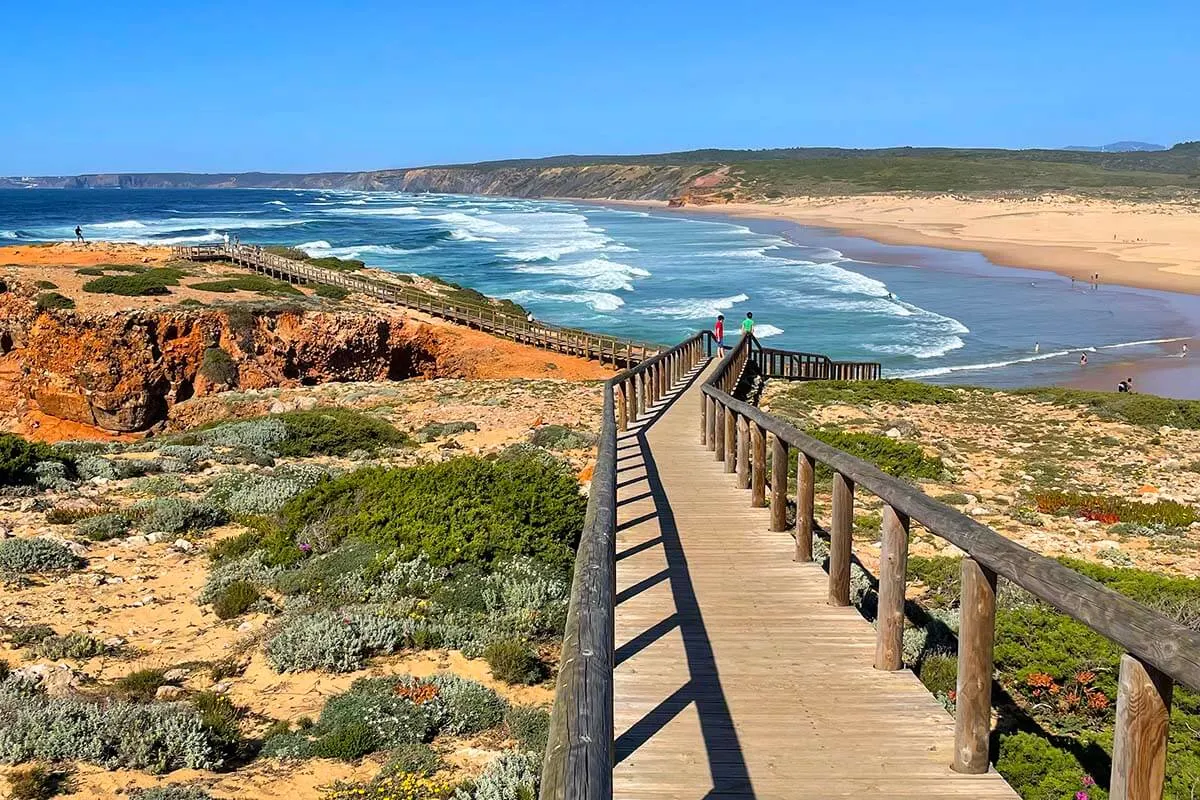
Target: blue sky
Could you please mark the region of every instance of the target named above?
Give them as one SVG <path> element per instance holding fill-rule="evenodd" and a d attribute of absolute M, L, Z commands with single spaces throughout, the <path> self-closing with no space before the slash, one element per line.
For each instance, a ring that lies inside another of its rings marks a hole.
<path fill-rule="evenodd" d="M 1024 147 L 1094 144 L 1130 138 L 1169 144 L 1200 137 L 1200 3 L 1168 0 L 969 3 L 965 2 L 657 2 L 481 2 L 253 0 L 174 3 L 115 0 L 103 3 L 45 1 L 8 4 L 0 56 L 0 175 L 117 171 L 304 171 L 378 168 L 568 153 L 634 153 L 717 147 L 942 145 Z"/>

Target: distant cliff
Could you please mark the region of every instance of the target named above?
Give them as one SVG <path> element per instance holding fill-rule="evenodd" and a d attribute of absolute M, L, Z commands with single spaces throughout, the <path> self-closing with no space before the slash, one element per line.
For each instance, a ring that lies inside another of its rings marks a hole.
<path fill-rule="evenodd" d="M 622 199 L 667 199 L 685 193 L 694 185 L 712 184 L 712 174 L 719 172 L 719 165 L 652 165 L 604 164 L 600 165 L 497 167 L 493 166 L 437 167 L 377 171 L 301 174 L 261 173 L 222 174 L 152 173 L 0 178 L 0 188 L 70 188 L 75 189 L 132 188 L 287 188 L 341 190 L 381 190 L 495 195 L 521 197 L 564 197 Z"/>

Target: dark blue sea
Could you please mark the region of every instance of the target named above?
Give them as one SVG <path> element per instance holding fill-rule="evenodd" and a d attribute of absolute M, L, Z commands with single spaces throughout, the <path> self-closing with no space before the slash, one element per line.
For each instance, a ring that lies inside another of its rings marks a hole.
<path fill-rule="evenodd" d="M 840 359 L 880 360 L 890 375 L 995 385 L 1061 382 L 1077 372 L 1081 351 L 1096 364 L 1171 358 L 1182 340 L 1196 334 L 1197 302 L 1193 297 L 1108 286 L 1092 287 L 1046 272 L 996 267 L 979 254 L 886 245 L 775 221 L 756 222 L 569 202 L 445 195 L 281 190 L 0 190 L 0 245 L 69 240 L 77 223 L 89 239 L 166 245 L 220 242 L 227 233 L 249 243 L 292 245 L 310 253 L 362 259 L 370 265 L 401 272 L 432 274 L 522 303 L 544 320 L 669 343 L 710 324 L 722 312 L 731 331 L 752 310 L 758 335 L 776 346 L 829 354 Z"/>

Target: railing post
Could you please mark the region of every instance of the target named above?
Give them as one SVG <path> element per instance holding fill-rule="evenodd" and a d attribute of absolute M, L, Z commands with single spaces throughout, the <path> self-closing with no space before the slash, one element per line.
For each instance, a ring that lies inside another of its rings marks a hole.
<path fill-rule="evenodd" d="M 627 390 L 625 382 L 620 382 L 615 386 L 617 406 L 617 427 L 620 432 L 624 432 L 628 430 Z"/>
<path fill-rule="evenodd" d="M 850 586 L 850 566 L 851 562 L 854 495 L 854 485 L 853 480 L 836 471 L 833 478 L 829 566 L 829 604 L 836 606 L 850 606 L 849 590 Z"/>
<path fill-rule="evenodd" d="M 898 671 L 903 665 L 902 653 L 905 618 L 904 610 L 909 526 L 909 517 L 891 506 L 885 503 L 882 514 L 876 649 L 874 665 L 877 670 Z"/>
<path fill-rule="evenodd" d="M 700 444 L 707 446 L 708 440 L 707 436 L 708 432 L 708 421 L 709 399 L 707 395 L 701 392 L 700 397 Z"/>
<path fill-rule="evenodd" d="M 718 461 L 723 461 L 726 459 L 725 446 L 726 439 L 724 430 L 725 408 L 722 403 L 718 402 L 715 405 L 717 416 L 714 427 L 715 440 L 715 449 L 714 458 Z"/>
<path fill-rule="evenodd" d="M 968 556 L 961 560 L 961 616 L 959 637 L 955 727 L 955 750 L 952 768 L 960 773 L 979 774 L 988 771 L 991 724 L 991 690 L 993 679 L 993 653 L 996 589 L 996 574 Z"/>
<path fill-rule="evenodd" d="M 771 520 L 770 525 L 770 530 L 775 532 L 787 530 L 786 519 L 788 472 L 788 446 L 780 437 L 772 435 L 772 455 L 770 509 Z"/>
<path fill-rule="evenodd" d="M 727 456 L 725 460 L 725 473 L 732 473 L 737 469 L 736 448 L 736 421 L 737 415 L 732 408 L 726 407 L 724 417 L 724 449 Z"/>
<path fill-rule="evenodd" d="M 751 432 L 751 507 L 764 507 L 766 503 L 765 485 L 766 481 L 766 450 L 765 431 L 759 424 L 751 420 L 749 424 Z"/>
<path fill-rule="evenodd" d="M 708 403 L 708 413 L 705 420 L 708 424 L 708 434 L 706 439 L 704 439 L 704 446 L 707 446 L 709 450 L 716 450 L 716 402 L 711 395 L 704 395 L 704 402 Z"/>
<path fill-rule="evenodd" d="M 800 450 L 797 460 L 796 536 L 795 543 L 795 561 L 803 563 L 811 562 L 813 558 L 813 512 L 815 496 L 815 460 Z"/>
<path fill-rule="evenodd" d="M 749 458 L 749 420 L 745 417 L 738 414 L 737 425 L 737 486 L 741 489 L 749 489 L 751 481 Z"/>
<path fill-rule="evenodd" d="M 1152 666 L 1129 654 L 1124 654 L 1120 662 L 1110 790 L 1110 800 L 1161 800 L 1163 793 L 1173 681 Z"/>

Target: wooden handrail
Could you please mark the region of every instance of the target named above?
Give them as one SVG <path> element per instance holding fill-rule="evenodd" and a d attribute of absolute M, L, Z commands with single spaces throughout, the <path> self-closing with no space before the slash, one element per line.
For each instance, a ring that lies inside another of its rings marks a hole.
<path fill-rule="evenodd" d="M 430 294 L 317 267 L 272 253 L 258 246 L 237 244 L 172 247 L 173 252 L 182 259 L 198 261 L 224 260 L 271 276 L 304 282 L 324 283 L 357 292 L 522 343 L 622 366 L 629 367 L 665 349 L 661 345 L 561 326 L 507 314 L 492 305 L 453 301 Z"/>
<path fill-rule="evenodd" d="M 987 771 L 991 725 L 992 645 L 994 632 L 996 577 L 1000 575 L 1127 650 L 1121 662 L 1110 798 L 1161 798 L 1166 750 L 1171 688 L 1174 681 L 1200 690 L 1200 634 L 1055 561 L 1026 548 L 869 463 L 823 443 L 786 422 L 734 396 L 737 376 L 752 357 L 755 341 L 746 336 L 726 356 L 702 388 L 706 401 L 701 414 L 732 415 L 752 431 L 765 431 L 774 438 L 776 457 L 788 458 L 789 448 L 798 453 L 796 556 L 811 559 L 813 467 L 817 461 L 834 469 L 829 578 L 831 604 L 847 605 L 855 489 L 867 490 L 885 503 L 880 563 L 876 669 L 900 669 L 908 524 L 912 519 L 966 553 L 962 563 L 962 621 L 959 636 L 959 662 L 954 770 L 969 773 Z M 765 456 L 756 452 L 747 467 L 755 480 L 766 471 Z M 786 504 L 786 487 L 772 491 L 772 504 Z M 724 458 L 745 458 L 742 452 L 727 448 Z"/>

